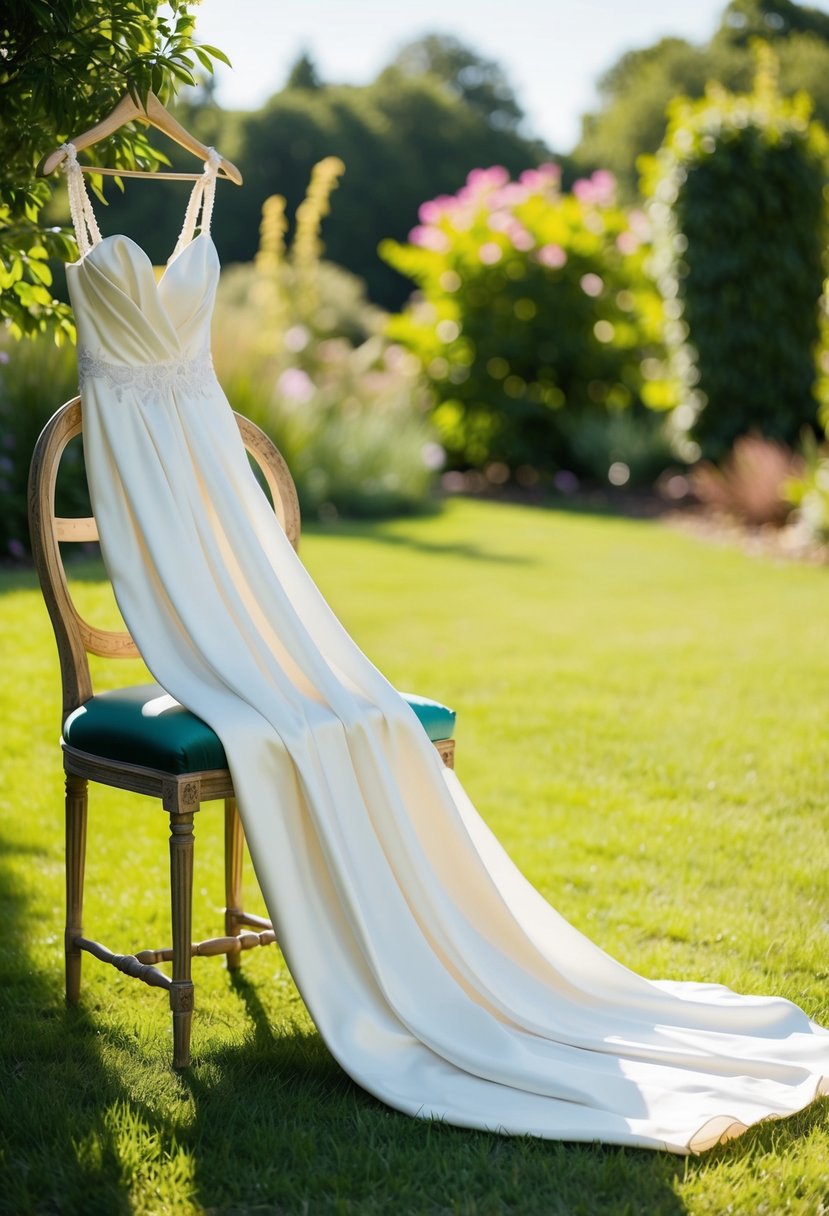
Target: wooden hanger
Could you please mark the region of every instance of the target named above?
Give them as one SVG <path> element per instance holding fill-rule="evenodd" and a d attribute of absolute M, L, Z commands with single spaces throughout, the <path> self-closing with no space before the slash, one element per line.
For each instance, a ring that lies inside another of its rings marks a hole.
<path fill-rule="evenodd" d="M 153 92 L 148 93 L 145 107 L 133 92 L 128 92 L 108 115 L 92 128 L 68 141 L 79 151 L 105 138 L 130 121 L 141 120 L 159 129 L 180 145 L 204 161 L 208 159 L 209 149 L 186 130 L 164 107 Z M 114 169 L 81 164 L 83 171 L 125 177 L 166 178 L 176 180 L 199 180 L 201 173 L 187 173 Z M 66 154 L 62 147 L 46 155 L 37 166 L 37 175 L 45 177 L 52 173 L 65 159 Z M 243 180 L 240 171 L 227 159 L 220 157 L 218 174 L 241 186 Z"/>

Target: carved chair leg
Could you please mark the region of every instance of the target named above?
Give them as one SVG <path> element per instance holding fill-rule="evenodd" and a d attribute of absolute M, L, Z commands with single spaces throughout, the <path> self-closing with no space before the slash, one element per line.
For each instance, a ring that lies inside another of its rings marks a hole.
<path fill-rule="evenodd" d="M 244 850 L 244 835 L 235 797 L 225 799 L 225 934 L 230 937 L 236 936 L 243 927 L 238 917 L 242 909 L 242 873 Z M 227 970 L 235 971 L 241 967 L 241 950 L 226 955 Z"/>
<path fill-rule="evenodd" d="M 170 813 L 170 860 L 172 927 L 172 986 L 170 990 L 170 1004 L 173 1016 L 173 1031 L 174 1043 L 173 1068 L 187 1068 L 190 1060 L 190 1037 L 194 995 L 191 973 L 193 860 L 194 856 L 193 810 Z"/>
<path fill-rule="evenodd" d="M 87 825 L 87 779 L 66 773 L 65 828 L 66 917 L 65 926 L 65 990 L 67 1003 L 73 1005 L 78 1002 L 80 992 L 82 951 L 74 944 L 76 939 L 82 935 L 82 917 Z"/>

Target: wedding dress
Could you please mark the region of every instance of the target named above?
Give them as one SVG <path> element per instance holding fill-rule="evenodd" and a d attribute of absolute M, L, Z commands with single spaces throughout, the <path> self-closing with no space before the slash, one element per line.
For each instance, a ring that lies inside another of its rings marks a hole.
<path fill-rule="evenodd" d="M 81 256 L 67 271 L 78 331 L 86 462 L 103 553 L 123 616 L 156 680 L 218 733 L 226 750 L 254 867 L 290 971 L 327 1046 L 352 1079 L 388 1104 L 410 1115 L 499 1132 L 660 1148 L 679 1153 L 701 1150 L 766 1117 L 797 1112 L 828 1088 L 829 1034 L 787 1000 L 739 995 L 722 986 L 648 981 L 610 958 L 557 914 L 517 871 L 441 760 L 409 707 L 357 647 L 327 605 L 288 542 L 248 466 L 232 413 L 211 368 L 208 336 L 220 264 L 209 232 L 216 170 L 213 156 L 197 182 L 175 252 L 158 283 L 146 253 L 125 235 L 101 238 L 71 145 L 66 169 Z"/>

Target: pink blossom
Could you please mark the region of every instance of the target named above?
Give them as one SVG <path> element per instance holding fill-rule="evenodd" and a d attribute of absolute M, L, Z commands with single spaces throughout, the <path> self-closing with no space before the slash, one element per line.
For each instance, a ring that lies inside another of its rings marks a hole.
<path fill-rule="evenodd" d="M 557 269 L 563 267 L 567 261 L 567 255 L 564 249 L 557 244 L 549 243 L 541 247 L 536 254 L 537 261 L 551 269 Z"/>
<path fill-rule="evenodd" d="M 640 242 L 638 236 L 633 232 L 628 230 L 619 234 L 616 240 L 617 247 L 622 254 L 632 254 L 639 248 Z"/>
<path fill-rule="evenodd" d="M 529 231 L 517 222 L 508 230 L 507 234 L 513 245 L 518 250 L 524 252 L 528 251 L 534 247 L 535 241 Z"/>
<path fill-rule="evenodd" d="M 467 177 L 467 185 L 476 192 L 504 186 L 509 180 L 509 172 L 502 166 L 495 165 L 488 168 L 478 168 L 471 170 Z"/>
<path fill-rule="evenodd" d="M 606 170 L 597 170 L 590 178 L 577 180 L 573 185 L 572 190 L 573 195 L 582 202 L 589 205 L 608 205 L 614 201 L 616 184 L 614 175 Z"/>
<path fill-rule="evenodd" d="M 287 368 L 282 372 L 277 381 L 277 390 L 284 396 L 299 403 L 304 403 L 310 400 L 314 392 L 314 386 L 309 376 L 304 370 L 297 368 Z"/>
<path fill-rule="evenodd" d="M 560 181 L 561 173 L 560 167 L 551 163 L 545 163 L 536 168 L 524 170 L 521 174 L 519 180 L 522 185 L 533 191 L 541 191 L 555 185 Z"/>
<path fill-rule="evenodd" d="M 507 215 L 501 229 L 517 250 L 526 251 L 534 247 L 535 242 L 530 232 L 513 216 Z"/>
<path fill-rule="evenodd" d="M 580 285 L 585 294 L 591 297 L 596 297 L 601 294 L 604 287 L 603 280 L 597 275 L 593 273 L 587 273 L 580 280 Z"/>
<path fill-rule="evenodd" d="M 499 245 L 493 242 L 489 242 L 482 245 L 479 250 L 479 257 L 481 262 L 486 265 L 491 265 L 496 263 L 502 258 L 502 251 Z"/>
<path fill-rule="evenodd" d="M 628 214 L 628 222 L 630 230 L 636 234 L 642 240 L 647 240 L 650 235 L 650 222 L 646 213 L 640 209 L 633 209 Z"/>
<path fill-rule="evenodd" d="M 490 215 L 487 222 L 491 230 L 505 234 L 516 248 L 525 250 L 533 247 L 535 242 L 531 235 L 515 216 L 503 211 L 496 211 Z"/>
<path fill-rule="evenodd" d="M 616 180 L 614 174 L 608 170 L 598 169 L 592 176 L 593 183 L 596 190 L 611 198 L 614 195 L 616 187 Z"/>
<path fill-rule="evenodd" d="M 497 232 L 502 232 L 507 229 L 512 219 L 505 211 L 495 211 L 488 218 L 487 223 L 490 229 Z"/>
<path fill-rule="evenodd" d="M 428 469 L 432 471 L 436 471 L 442 468 L 446 461 L 446 452 L 442 446 L 434 442 L 426 442 L 421 449 L 421 457 L 423 465 Z"/>
<path fill-rule="evenodd" d="M 460 232 L 468 230 L 472 226 L 475 216 L 475 212 L 476 208 L 459 206 L 452 217 L 452 227 L 455 232 Z"/>
<path fill-rule="evenodd" d="M 509 182 L 494 192 L 490 197 L 490 205 L 494 207 L 512 207 L 525 201 L 529 193 L 526 186 L 513 182 Z"/>
<path fill-rule="evenodd" d="M 450 244 L 448 236 L 441 230 L 431 226 L 417 225 L 409 232 L 409 241 L 415 245 L 438 252 L 444 252 L 448 249 Z"/>
<path fill-rule="evenodd" d="M 428 200 L 419 206 L 418 216 L 422 224 L 432 224 L 438 222 L 445 214 L 456 206 L 457 201 L 453 196 L 441 195 L 432 200 Z"/>

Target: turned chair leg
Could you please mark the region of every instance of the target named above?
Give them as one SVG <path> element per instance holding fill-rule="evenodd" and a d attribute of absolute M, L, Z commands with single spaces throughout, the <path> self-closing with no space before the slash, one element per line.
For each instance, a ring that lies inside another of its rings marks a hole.
<path fill-rule="evenodd" d="M 170 856 L 172 935 L 172 985 L 170 989 L 170 1002 L 173 1018 L 173 1034 L 174 1042 L 173 1067 L 179 1069 L 188 1067 L 190 1060 L 190 1040 L 194 993 L 191 973 L 192 911 L 193 863 L 194 855 L 193 810 L 170 813 Z"/>
<path fill-rule="evenodd" d="M 244 835 L 235 797 L 225 799 L 225 894 L 226 898 L 225 923 L 225 934 L 230 937 L 235 937 L 243 927 L 238 918 L 242 910 L 242 873 L 244 850 Z M 227 970 L 234 971 L 241 967 L 241 950 L 226 954 Z"/>
<path fill-rule="evenodd" d="M 65 843 L 66 907 L 65 936 L 65 992 L 67 1004 L 73 1005 L 79 1002 L 82 952 L 75 942 L 82 934 L 83 899 L 87 825 L 87 779 L 68 773 L 66 777 L 65 815 Z"/>

